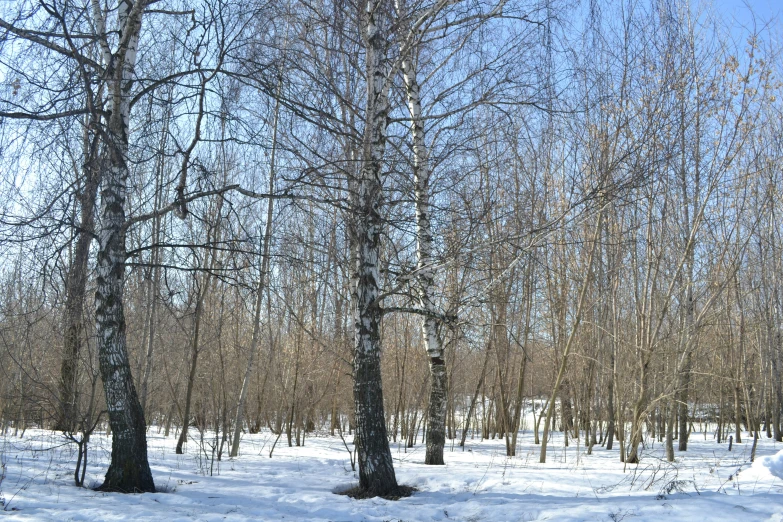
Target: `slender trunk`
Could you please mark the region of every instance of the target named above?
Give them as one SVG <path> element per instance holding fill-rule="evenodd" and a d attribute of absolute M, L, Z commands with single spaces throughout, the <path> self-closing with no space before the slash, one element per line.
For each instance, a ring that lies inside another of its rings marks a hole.
<path fill-rule="evenodd" d="M 192 344 L 190 366 L 186 392 L 185 408 L 183 414 L 183 426 L 176 447 L 176 454 L 183 454 L 183 444 L 187 441 L 193 390 L 195 383 L 198 359 L 200 351 L 201 324 L 206 296 L 210 293 L 213 280 L 212 274 L 217 264 L 217 252 L 212 252 L 206 264 L 207 271 L 200 285 L 197 285 L 197 296 L 194 320 L 194 330 Z M 220 230 L 221 226 L 223 198 L 219 196 L 214 213 L 215 224 L 208 233 L 207 241 L 219 242 L 221 235 Z"/>
<path fill-rule="evenodd" d="M 148 295 L 148 333 L 145 364 L 141 385 L 141 403 L 144 410 L 148 415 L 147 404 L 150 377 L 152 372 L 157 320 L 158 293 L 160 286 L 161 269 L 160 264 L 160 251 L 158 245 L 160 244 L 162 219 L 157 215 L 153 220 L 153 234 L 152 239 L 153 245 L 151 257 L 152 273 Z M 163 176 L 165 168 L 165 156 L 161 154 L 158 160 L 155 187 L 155 193 L 154 200 L 156 209 L 161 206 Z M 163 150 L 168 134 L 168 128 L 169 118 L 166 118 L 162 135 L 160 149 Z"/>
<path fill-rule="evenodd" d="M 667 411 L 668 411 L 666 422 L 666 433 L 665 440 L 666 460 L 669 462 L 674 462 L 674 451 L 673 446 L 674 430 L 674 426 L 677 406 L 675 401 L 671 401 Z"/>
<path fill-rule="evenodd" d="M 222 434 L 217 455 L 218 461 L 222 460 L 223 451 L 229 436 L 228 403 L 227 393 L 225 363 L 223 344 L 223 330 L 225 314 L 225 304 L 226 292 L 222 292 L 221 296 L 220 311 L 217 336 L 219 361 L 220 365 L 220 414 L 219 423 L 222 429 Z"/>
<path fill-rule="evenodd" d="M 607 450 L 612 450 L 615 433 L 615 417 L 614 390 L 615 358 L 614 353 L 612 353 L 611 362 L 611 368 L 609 380 L 607 402 L 607 414 L 608 416 L 607 429 L 605 437 Z"/>
<path fill-rule="evenodd" d="M 197 290 L 198 294 L 194 322 L 194 331 L 191 349 L 191 355 L 190 366 L 186 390 L 185 406 L 182 421 L 183 423 L 176 447 L 176 454 L 183 454 L 183 445 L 187 440 L 190 421 L 190 413 L 192 401 L 192 394 L 195 382 L 198 358 L 200 350 L 200 335 L 201 321 L 203 310 L 203 303 L 209 284 L 209 278 L 207 275 L 206 281 L 202 283 L 204 287 Z"/>
<path fill-rule="evenodd" d="M 295 415 L 294 417 L 296 411 L 297 416 L 301 416 L 301 412 L 297 412 L 297 392 L 300 364 L 301 347 L 303 342 L 303 329 L 299 329 L 296 341 L 296 351 L 294 369 L 294 376 L 293 387 L 291 393 L 291 405 L 289 411 L 289 415 L 286 428 L 287 440 L 289 447 L 292 447 L 292 428 L 294 427 Z M 298 427 L 296 436 L 297 440 L 297 446 L 299 446 L 299 442 Z"/>
<path fill-rule="evenodd" d="M 679 429 L 678 451 L 686 451 L 687 447 L 689 434 L 688 427 L 689 422 L 688 411 L 688 401 L 690 382 L 692 363 L 692 353 L 689 348 L 685 348 L 689 350 L 686 356 L 686 361 L 684 370 L 679 375 L 679 381 L 678 385 L 679 395 L 679 400 L 677 401 Z"/>
<path fill-rule="evenodd" d="M 617 273 L 618 268 L 617 256 L 622 250 L 618 249 L 613 252 L 609 258 L 609 272 L 611 275 L 611 299 L 610 303 L 611 311 L 611 334 L 610 360 L 607 407 L 608 421 L 606 437 L 606 450 L 612 450 L 615 437 L 617 412 L 616 408 L 616 404 L 621 402 L 616 399 L 617 365 L 618 339 L 619 335 L 618 318 L 618 289 L 620 278 Z M 609 241 L 615 236 L 609 234 L 614 231 L 615 227 L 610 227 L 607 222 L 606 229 L 606 234 Z"/>
<path fill-rule="evenodd" d="M 518 432 L 520 428 L 523 405 L 523 386 L 525 375 L 527 358 L 523 350 L 523 352 L 518 374 L 518 380 L 515 401 L 515 409 L 511 429 L 512 433 L 511 446 L 511 456 L 515 456 L 516 450 Z"/>
<path fill-rule="evenodd" d="M 505 389 L 505 378 L 502 372 L 502 368 L 506 366 L 505 361 L 501 361 L 500 356 L 500 346 L 504 348 L 504 356 L 508 356 L 508 348 L 506 324 L 505 304 L 506 300 L 504 299 L 498 303 L 501 307 L 501 316 L 492 322 L 496 325 L 493 327 L 495 338 L 495 354 L 497 362 L 496 367 L 496 378 L 499 400 L 495 400 L 496 406 L 496 416 L 495 431 L 499 438 L 504 436 L 507 456 L 511 456 L 511 446 L 509 436 L 509 429 L 507 395 Z"/>
<path fill-rule="evenodd" d="M 483 384 L 489 359 L 489 347 L 488 345 L 485 355 L 480 375 L 473 395 L 470 402 L 468 411 L 465 420 L 465 425 L 462 434 L 459 446 L 464 448 L 466 438 L 469 428 L 470 420 L 474 413 L 477 399 Z"/>
<path fill-rule="evenodd" d="M 738 384 L 735 384 L 734 389 L 734 414 L 735 420 L 735 442 L 739 444 L 741 441 L 741 424 L 742 416 L 739 387 Z"/>
<path fill-rule="evenodd" d="M 526 268 L 525 277 L 526 311 L 522 345 L 522 359 L 519 366 L 517 387 L 515 401 L 515 409 L 512 424 L 511 454 L 515 456 L 517 443 L 517 438 L 521 423 L 523 404 L 523 389 L 528 357 L 528 345 L 532 308 L 532 296 L 533 260 L 529 258 Z"/>
<path fill-rule="evenodd" d="M 639 462 L 638 447 L 641 442 L 642 438 L 644 423 L 643 415 L 647 406 L 648 381 L 649 371 L 648 373 L 649 358 L 644 355 L 642 363 L 641 361 L 639 395 L 635 402 L 632 414 L 630 439 L 627 448 L 627 455 L 624 462 L 635 464 Z"/>
<path fill-rule="evenodd" d="M 582 316 L 582 312 L 588 288 L 590 284 L 592 269 L 596 251 L 604 213 L 604 207 L 602 206 L 599 212 L 597 220 L 596 228 L 593 234 L 591 247 L 588 260 L 587 272 L 581 289 L 576 311 L 574 323 L 565 347 L 562 359 L 551 395 L 544 425 L 543 437 L 541 442 L 540 463 L 546 463 L 546 451 L 551 421 L 559 388 L 564 376 L 568 357 L 576 335 Z"/>
<path fill-rule="evenodd" d="M 535 425 L 534 432 L 534 444 L 540 444 L 540 426 L 541 422 L 545 416 L 545 411 L 548 405 L 546 403 L 542 405 L 541 411 L 536 420 L 535 411 L 535 401 L 534 399 L 533 408 L 533 413 Z"/>
<path fill-rule="evenodd" d="M 332 400 L 330 424 L 330 435 L 334 436 L 336 430 L 340 430 L 337 405 L 337 399 L 340 386 L 340 380 L 343 372 L 338 371 L 333 394 Z"/>
<path fill-rule="evenodd" d="M 80 198 L 80 227 L 71 265 L 67 276 L 64 327 L 64 354 L 61 367 L 61 372 L 59 414 L 55 430 L 70 431 L 75 430 L 77 419 L 77 367 L 83 335 L 83 324 L 89 254 L 94 224 L 94 213 L 99 182 L 99 173 L 92 168 L 93 162 L 88 159 L 84 169 L 85 181 Z"/>
<path fill-rule="evenodd" d="M 777 287 L 774 291 L 775 297 L 775 310 L 774 321 L 768 329 L 770 332 L 770 356 L 772 379 L 772 388 L 773 392 L 771 400 L 772 418 L 772 428 L 774 440 L 778 442 L 783 442 L 783 431 L 781 428 L 781 408 L 783 408 L 783 381 L 781 378 L 781 362 L 780 358 L 781 346 L 781 338 L 778 308 L 777 303 Z M 777 284 L 776 281 L 772 284 Z"/>
<path fill-rule="evenodd" d="M 435 269 L 432 255 L 433 243 L 429 199 L 430 174 L 418 82 L 412 60 L 406 56 L 402 62 L 402 70 L 410 116 L 410 122 L 413 145 L 413 165 L 416 218 L 417 278 L 419 302 L 424 313 L 422 331 L 425 350 L 429 359 L 430 379 L 430 397 L 427 415 L 427 440 L 425 458 L 425 465 L 444 465 L 443 454 L 445 442 L 445 428 L 447 397 L 447 378 L 442 341 L 439 336 L 435 305 L 433 299 Z"/>
<path fill-rule="evenodd" d="M 394 417 L 393 432 L 393 441 L 396 442 L 398 424 L 400 426 L 400 438 L 406 439 L 406 430 L 403 425 L 405 408 L 403 403 L 406 386 L 405 382 L 406 376 L 406 367 L 409 343 L 408 340 L 408 331 L 406 327 L 403 333 L 403 338 L 404 348 L 402 362 L 397 364 L 398 376 L 397 374 L 398 390 Z M 400 416 L 402 416 L 403 422 L 400 422 Z"/>
<path fill-rule="evenodd" d="M 267 202 L 267 208 L 265 230 L 263 238 L 261 271 L 258 284 L 254 310 L 254 319 L 250 350 L 248 361 L 239 396 L 234 424 L 234 432 L 233 441 L 229 457 L 237 457 L 239 448 L 240 436 L 243 423 L 245 403 L 255 361 L 260 335 L 261 322 L 260 317 L 262 300 L 267 276 L 270 266 L 270 251 L 272 230 L 273 206 L 274 199 L 270 197 Z M 273 128 L 273 139 L 270 163 L 269 194 L 273 194 L 275 187 L 275 159 L 277 140 L 277 133 L 279 110 L 279 96 L 276 101 Z"/>

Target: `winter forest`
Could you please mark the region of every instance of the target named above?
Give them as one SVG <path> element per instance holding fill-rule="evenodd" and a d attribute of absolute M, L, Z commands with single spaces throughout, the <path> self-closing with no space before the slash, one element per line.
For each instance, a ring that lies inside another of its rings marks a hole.
<path fill-rule="evenodd" d="M 779 520 L 783 512 L 783 280 L 783 29 L 770 10 L 679 0 L 5 0 L 0 10 L 0 507 L 24 520 L 531 520 L 714 519 Z"/>

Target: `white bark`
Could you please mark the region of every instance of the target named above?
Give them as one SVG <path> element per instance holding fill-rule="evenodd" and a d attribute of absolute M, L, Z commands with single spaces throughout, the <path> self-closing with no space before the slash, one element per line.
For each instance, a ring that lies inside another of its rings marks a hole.
<path fill-rule="evenodd" d="M 350 226 L 352 253 L 352 293 L 355 335 L 354 356 L 354 394 L 357 454 L 360 481 L 359 486 L 366 494 L 383 496 L 397 493 L 398 489 L 386 432 L 380 365 L 380 330 L 381 310 L 378 302 L 379 254 L 381 226 L 380 207 L 382 200 L 381 170 L 385 150 L 389 108 L 388 93 L 388 72 L 384 57 L 386 46 L 385 35 L 380 34 L 375 19 L 382 2 L 368 2 L 364 20 L 364 45 L 366 52 L 366 72 L 367 90 L 365 126 L 363 140 L 362 163 L 358 179 L 351 183 L 353 210 Z"/>
<path fill-rule="evenodd" d="M 414 197 L 416 208 L 417 269 L 416 276 L 420 308 L 425 312 L 423 316 L 422 332 L 425 349 L 429 358 L 431 390 L 427 421 L 427 446 L 425 458 L 425 464 L 443 464 L 443 450 L 445 443 L 445 423 L 447 400 L 447 377 L 442 343 L 437 330 L 437 312 L 433 298 L 435 269 L 433 258 L 433 240 L 430 216 L 430 172 L 421 104 L 420 90 L 416 75 L 416 70 L 411 56 L 404 56 L 402 60 L 402 71 L 410 116 L 411 133 L 413 144 Z"/>
<path fill-rule="evenodd" d="M 146 430 L 143 411 L 135 390 L 128 360 L 123 303 L 124 272 L 126 255 L 125 236 L 125 204 L 129 171 L 128 144 L 130 101 L 144 2 L 131 3 L 127 0 L 121 0 L 118 11 L 118 28 L 121 35 L 117 50 L 108 61 L 107 76 L 110 114 L 106 123 L 107 151 L 106 171 L 102 177 L 101 206 L 101 222 L 98 234 L 96 313 L 100 369 L 112 433 L 112 458 L 102 490 L 123 492 L 151 491 L 155 489 L 147 459 Z M 108 42 L 103 35 L 99 35 L 103 48 L 108 48 Z"/>

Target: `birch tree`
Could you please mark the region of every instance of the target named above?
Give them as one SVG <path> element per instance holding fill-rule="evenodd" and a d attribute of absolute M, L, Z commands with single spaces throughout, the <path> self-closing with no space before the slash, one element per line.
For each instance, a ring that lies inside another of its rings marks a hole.
<path fill-rule="evenodd" d="M 361 16 L 362 38 L 365 54 L 366 106 L 359 177 L 352 182 L 353 213 L 349 227 L 352 252 L 352 293 L 354 324 L 354 389 L 357 455 L 359 467 L 359 488 L 371 496 L 396 495 L 398 488 L 386 432 L 380 364 L 380 335 L 381 309 L 378 302 L 380 281 L 379 264 L 380 239 L 383 226 L 381 213 L 383 164 L 389 113 L 390 65 L 388 61 L 388 32 L 392 7 L 388 2 L 369 0 Z"/>
<path fill-rule="evenodd" d="M 98 234 L 96 312 L 100 369 L 112 433 L 111 462 L 104 482 L 99 488 L 104 491 L 137 492 L 152 492 L 155 488 L 147 457 L 146 424 L 143 411 L 131 375 L 126 342 L 126 330 L 123 301 L 126 254 L 125 237 L 126 227 L 125 210 L 129 165 L 128 151 L 130 127 L 130 103 L 143 14 L 147 3 L 142 0 L 119 0 L 116 31 L 121 36 L 113 49 L 107 26 L 107 14 L 96 0 L 92 4 L 92 14 L 106 69 L 108 115 L 105 122 L 106 158 L 102 165 L 105 170 L 102 176 L 100 223 Z"/>
<path fill-rule="evenodd" d="M 427 416 L 427 439 L 425 463 L 435 465 L 444 464 L 443 453 L 445 442 L 445 429 L 447 394 L 447 378 L 442 341 L 437 322 L 438 313 L 434 301 L 434 279 L 436 269 L 433 254 L 433 235 L 430 214 L 430 168 L 423 121 L 420 91 L 414 59 L 415 48 L 411 48 L 408 55 L 402 57 L 401 66 L 410 119 L 412 143 L 415 211 L 417 265 L 416 270 L 419 304 L 423 313 L 422 322 L 422 333 L 425 350 L 429 359 L 430 377 L 430 395 Z"/>

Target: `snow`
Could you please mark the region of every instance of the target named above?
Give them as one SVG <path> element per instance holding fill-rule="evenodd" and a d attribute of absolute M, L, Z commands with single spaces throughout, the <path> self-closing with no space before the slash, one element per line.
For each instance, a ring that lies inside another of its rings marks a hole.
<path fill-rule="evenodd" d="M 747 480 L 752 479 L 758 481 L 779 481 L 783 480 L 783 450 L 776 452 L 778 453 L 757 458 L 750 468 L 746 471 L 742 471 L 742 477 Z"/>
<path fill-rule="evenodd" d="M 767 468 L 771 474 L 779 479 L 783 479 L 783 450 L 782 450 L 772 456 L 768 456 L 764 457 L 760 460 L 761 465 Z"/>
<path fill-rule="evenodd" d="M 150 463 L 159 493 L 131 495 L 99 493 L 72 485 L 76 449 L 55 432 L 29 429 L 22 439 L 9 434 L 0 441 L 0 452 L 6 475 L 0 486 L 5 511 L 0 512 L 12 520 L 105 521 L 140 520 L 193 521 L 291 520 L 324 521 L 522 521 L 545 520 L 569 521 L 752 520 L 783 521 L 783 446 L 764 436 L 759 442 L 755 464 L 748 461 L 753 438 L 747 437 L 729 453 L 727 444 L 717 444 L 712 434 L 692 433 L 688 453 L 677 452 L 677 463 L 666 463 L 662 444 L 648 440 L 640 465 L 623 467 L 616 449 L 609 451 L 597 446 L 589 456 L 583 446 L 563 447 L 562 433 L 554 433 L 547 464 L 538 463 L 539 450 L 530 431 L 522 433 L 517 457 L 506 458 L 503 441 L 468 439 L 465 451 L 447 442 L 445 466 L 423 466 L 424 444 L 408 449 L 396 443 L 392 447 L 398 482 L 419 488 L 413 496 L 395 502 L 381 499 L 357 500 L 333 493 L 357 484 L 357 474 L 351 470 L 349 455 L 340 438 L 323 435 L 307 438 L 304 447 L 288 447 L 283 436 L 269 459 L 269 451 L 275 438 L 270 432 L 242 436 L 239 458 L 215 463 L 210 477 L 210 446 L 200 444 L 196 429 L 184 455 L 175 455 L 176 437 L 166 439 L 152 427 L 148 434 Z M 98 486 L 109 462 L 110 438 L 94 434 L 85 484 Z"/>

